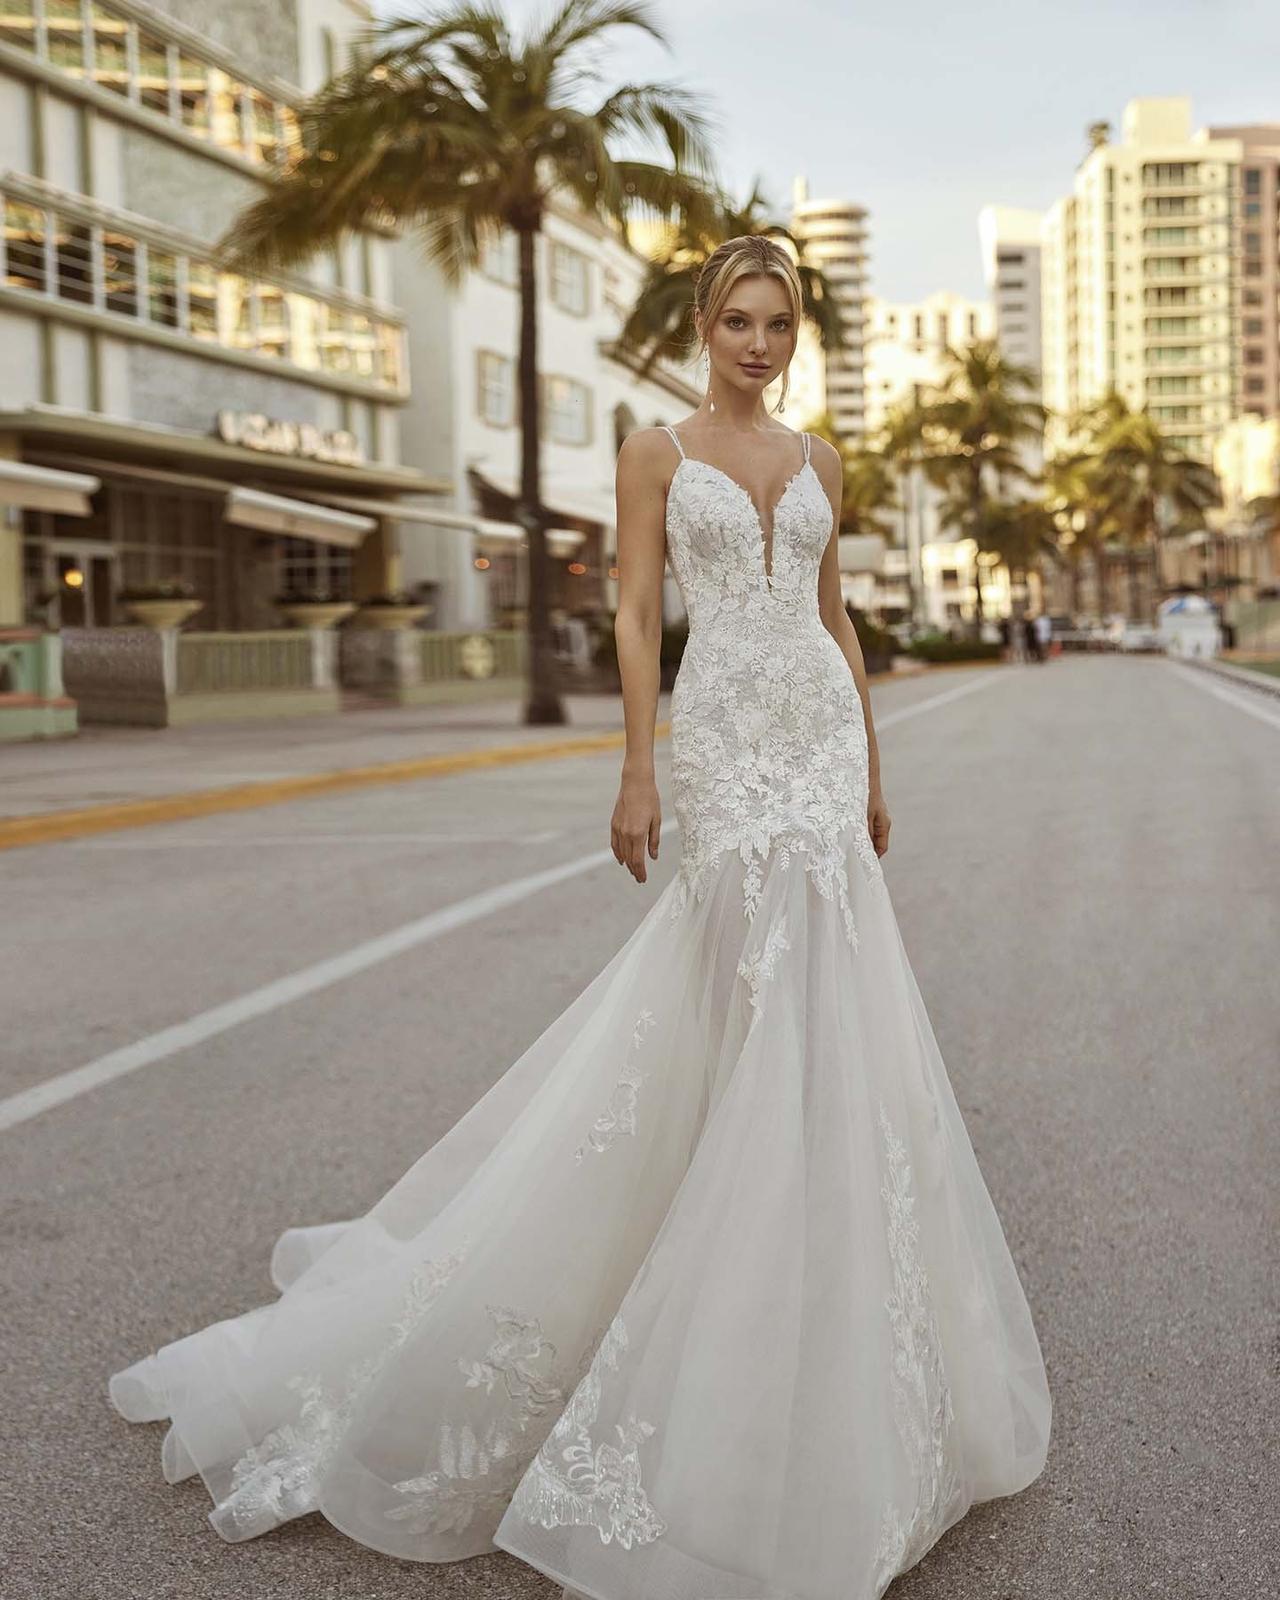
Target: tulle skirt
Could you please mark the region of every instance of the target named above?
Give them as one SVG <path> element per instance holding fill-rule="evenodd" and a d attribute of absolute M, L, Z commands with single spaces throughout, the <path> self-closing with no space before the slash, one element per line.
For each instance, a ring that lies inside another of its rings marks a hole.
<path fill-rule="evenodd" d="M 226 1540 L 245 1540 L 313 1510 L 367 1547 L 409 1560 L 445 1562 L 502 1548 L 592 1600 L 873 1600 L 976 1501 L 1020 1491 L 1045 1462 L 1052 1407 L 1031 1314 L 944 1070 L 882 876 L 866 869 L 851 827 L 844 840 L 856 949 L 843 913 L 792 853 L 770 855 L 744 915 L 744 860 L 729 852 L 704 895 L 679 899 L 674 877 L 608 964 L 474 1107 L 360 1219 L 283 1232 L 270 1262 L 279 1299 L 182 1337 L 112 1376 L 110 1398 L 128 1420 L 169 1419 L 161 1465 L 170 1482 L 199 1472 L 214 1503 L 209 1520 Z"/>

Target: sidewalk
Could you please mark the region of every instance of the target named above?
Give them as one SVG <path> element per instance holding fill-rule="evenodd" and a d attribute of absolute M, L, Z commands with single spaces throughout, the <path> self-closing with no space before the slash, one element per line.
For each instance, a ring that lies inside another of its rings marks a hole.
<path fill-rule="evenodd" d="M 563 695 L 567 723 L 533 728 L 522 722 L 523 701 L 517 698 L 460 704 L 354 709 L 335 714 L 164 729 L 86 727 L 77 737 L 0 747 L 0 848 L 279 802 L 304 795 L 414 778 L 481 765 L 539 759 L 625 745 L 621 695 Z M 669 694 L 659 696 L 656 734 L 666 737 Z"/>
<path fill-rule="evenodd" d="M 564 693 L 565 724 L 533 728 L 523 724 L 523 697 L 408 707 L 354 706 L 332 714 L 147 729 L 90 725 L 73 738 L 0 745 L 0 850 L 204 815 L 269 805 L 312 795 L 498 765 L 625 747 L 622 695 Z M 986 662 L 935 665 L 909 673 L 872 673 L 870 685 L 1000 664 Z M 669 690 L 658 697 L 655 738 L 669 736 Z"/>

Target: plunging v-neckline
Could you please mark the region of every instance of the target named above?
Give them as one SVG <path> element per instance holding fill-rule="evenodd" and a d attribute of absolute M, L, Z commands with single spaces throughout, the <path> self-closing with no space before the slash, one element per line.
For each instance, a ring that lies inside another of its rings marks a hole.
<path fill-rule="evenodd" d="M 681 445 L 681 454 L 671 480 L 687 462 L 705 467 L 718 475 L 742 494 L 753 511 L 760 536 L 759 548 L 766 585 L 772 590 L 773 568 L 773 542 L 777 515 L 791 490 L 806 470 L 811 468 L 811 462 L 807 457 L 785 483 L 772 508 L 768 530 L 766 531 L 760 510 L 747 487 L 718 466 L 703 459 L 689 456 Z"/>

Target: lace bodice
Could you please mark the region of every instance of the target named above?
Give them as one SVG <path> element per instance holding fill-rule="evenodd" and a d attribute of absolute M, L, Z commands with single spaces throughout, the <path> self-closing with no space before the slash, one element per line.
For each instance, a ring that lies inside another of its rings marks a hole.
<path fill-rule="evenodd" d="M 772 848 L 798 853 L 823 892 L 840 900 L 850 941 L 856 944 L 844 875 L 848 832 L 870 879 L 882 876 L 866 825 L 869 778 L 868 750 L 861 701 L 848 661 L 821 619 L 818 600 L 819 565 L 832 531 L 831 505 L 810 459 L 810 435 L 802 435 L 803 463 L 784 486 L 767 527 L 748 490 L 722 470 L 686 454 L 675 429 L 665 428 L 681 453 L 669 486 L 666 510 L 667 554 L 689 616 L 689 638 L 671 696 L 672 786 L 682 833 L 681 891 L 672 912 L 678 916 L 690 893 L 701 895 L 725 849 L 737 849 L 748 866 L 744 910 L 754 915 L 759 863 Z"/>

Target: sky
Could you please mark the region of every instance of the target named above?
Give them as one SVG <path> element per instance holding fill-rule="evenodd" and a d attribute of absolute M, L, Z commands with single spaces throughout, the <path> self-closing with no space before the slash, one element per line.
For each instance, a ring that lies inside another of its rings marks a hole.
<path fill-rule="evenodd" d="M 985 296 L 976 218 L 987 203 L 1042 210 L 1070 189 L 1091 121 L 1109 121 L 1118 140 L 1124 103 L 1135 96 L 1190 96 L 1193 128 L 1212 123 L 1280 122 L 1280 0 L 891 0 L 651 0 L 650 10 L 671 46 L 666 49 L 633 28 L 617 28 L 599 59 L 601 90 L 623 80 L 675 82 L 694 95 L 713 122 L 717 162 L 729 190 L 743 200 L 757 179 L 780 220 L 787 219 L 795 176 L 807 178 L 811 197 L 855 200 L 869 210 L 869 292 L 893 300 L 915 300 L 942 288 L 976 299 Z M 554 0 L 505 0 L 504 9 L 517 35 L 554 9 Z M 417 0 L 397 0 L 401 15 L 418 10 Z"/>

